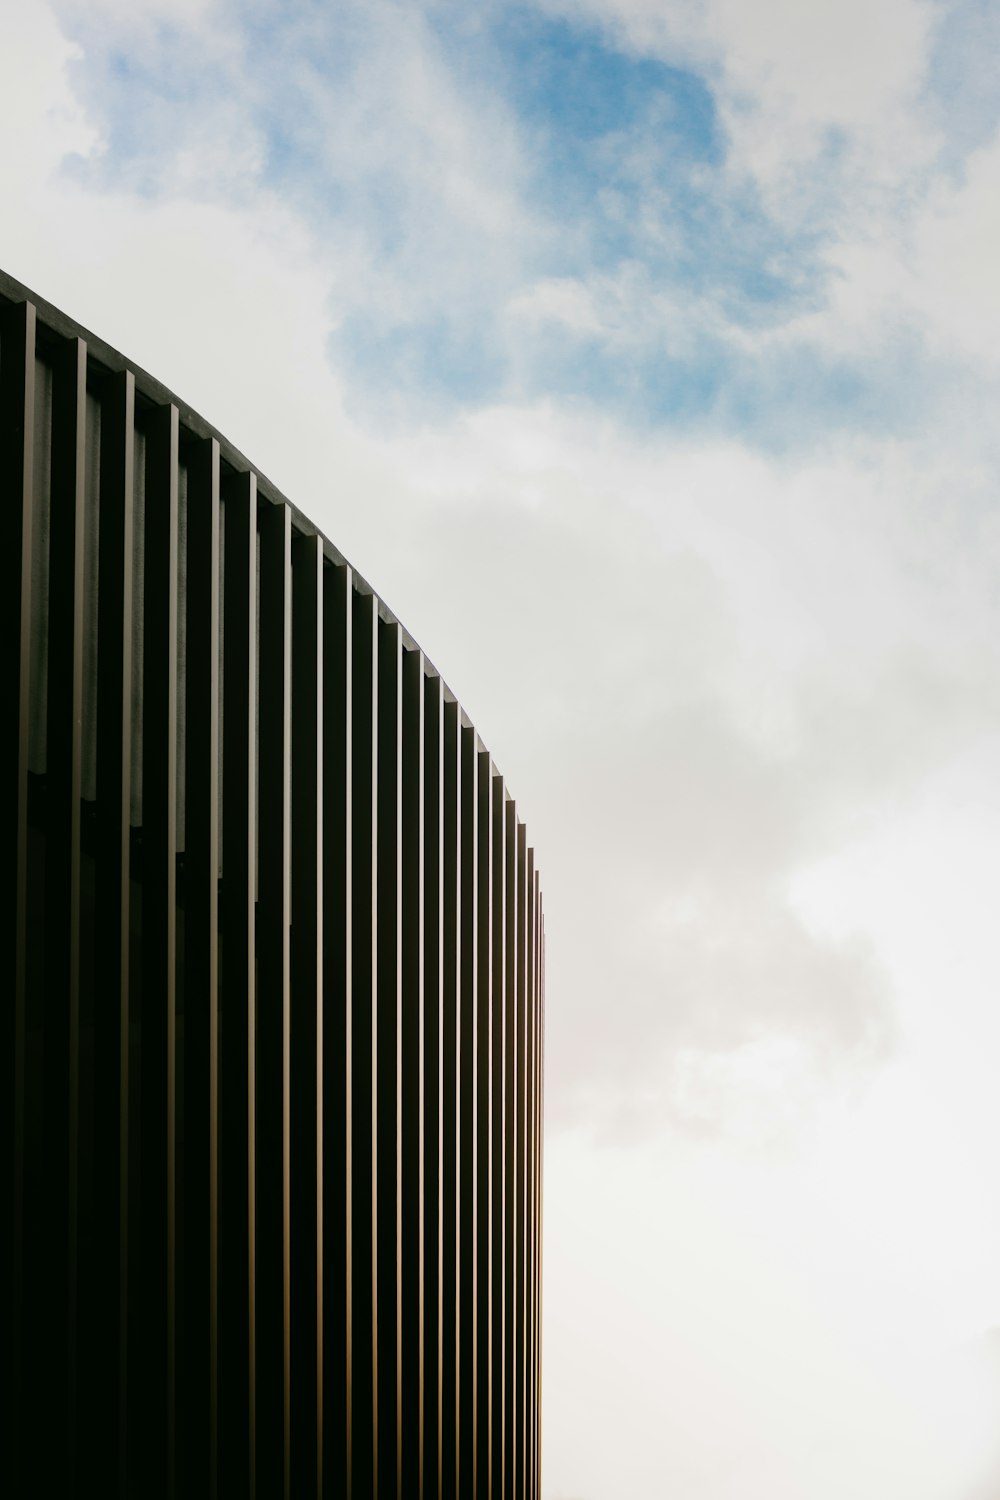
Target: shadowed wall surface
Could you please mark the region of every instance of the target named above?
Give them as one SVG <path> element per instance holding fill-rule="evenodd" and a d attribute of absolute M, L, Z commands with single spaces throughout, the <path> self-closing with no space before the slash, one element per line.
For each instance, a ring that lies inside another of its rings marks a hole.
<path fill-rule="evenodd" d="M 435 667 L 347 560 L 226 441 L 164 388 L 8 277 L 0 275 L 0 482 L 8 530 L 3 551 L 6 907 L 3 1112 L 4 1238 L 11 1251 L 1 1339 L 13 1378 L 0 1463 L 10 1495 L 303 1495 L 536 1497 L 540 1470 L 540 1334 L 544 920 L 534 852 L 500 772 Z"/>

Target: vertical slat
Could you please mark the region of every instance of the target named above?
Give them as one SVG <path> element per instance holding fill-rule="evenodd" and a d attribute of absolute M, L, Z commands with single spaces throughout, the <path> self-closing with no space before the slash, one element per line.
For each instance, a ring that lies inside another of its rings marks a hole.
<path fill-rule="evenodd" d="M 545 1099 L 544 1070 L 545 1048 L 545 927 L 543 913 L 542 928 L 542 948 L 539 1027 L 540 1034 L 541 1080 L 540 1116 L 542 1123 L 541 1139 L 543 1148 L 541 1153 L 540 1168 L 539 1216 L 538 1230 L 540 1249 L 540 1289 L 544 1257 L 544 1139 Z M 539 1487 L 541 1493 L 542 1459 L 543 1446 L 542 1439 L 542 1373 L 543 1347 L 541 1335 L 542 1319 L 541 1292 L 540 1291 L 539 1396 L 537 1417 L 539 1434 L 539 1457 L 538 1461 Z"/>
<path fill-rule="evenodd" d="M 426 1500 L 440 1500 L 442 1477 L 441 1454 L 442 1397 L 441 1383 L 442 1282 L 441 1235 L 442 1203 L 441 1119 L 442 1105 L 441 1070 L 442 1024 L 442 883 L 443 701 L 439 676 L 424 676 L 424 950 L 423 1126 L 424 1130 L 423 1185 L 424 1218 L 423 1391 L 423 1483 Z"/>
<path fill-rule="evenodd" d="M 218 1421 L 218 1130 L 219 836 L 220 473 L 218 440 L 208 437 L 191 446 L 187 460 L 186 561 L 184 953 L 185 1304 L 183 1398 L 183 1492 L 217 1497 Z"/>
<path fill-rule="evenodd" d="M 54 362 L 51 455 L 46 779 L 44 1055 L 45 1079 L 44 1140 L 44 1220 L 45 1406 L 57 1415 L 63 1441 L 44 1445 L 38 1456 L 49 1486 L 67 1495 L 77 1492 L 77 1329 L 78 1173 L 80 1046 L 80 863 L 83 574 L 86 381 L 86 345 L 78 338 L 60 346 Z"/>
<path fill-rule="evenodd" d="M 254 1224 L 255 922 L 256 817 L 255 798 L 256 747 L 255 740 L 257 525 L 256 475 L 245 471 L 226 480 L 224 498 L 223 814 L 222 843 L 222 1004 L 219 1042 L 220 1173 L 219 1255 L 224 1271 L 219 1287 L 219 1486 L 221 1495 L 252 1493 L 255 1384 Z"/>
<path fill-rule="evenodd" d="M 401 1360 L 400 1364 L 401 1428 L 400 1489 L 408 1497 L 423 1496 L 424 1354 L 424 1189 L 424 877 L 423 766 L 424 744 L 424 662 L 420 651 L 403 651 L 402 793 L 402 1005 L 400 1038 L 401 1140 L 400 1210 L 401 1214 Z"/>
<path fill-rule="evenodd" d="M 178 459 L 178 408 L 169 404 L 152 412 L 146 421 L 145 466 L 142 777 L 143 791 L 142 862 L 142 985 L 139 1000 L 142 1033 L 140 1119 L 142 1178 L 139 1260 L 141 1366 L 135 1383 L 141 1406 L 141 1455 L 136 1454 L 136 1471 L 150 1496 L 173 1494 L 175 1485 L 175 1262 L 176 805 Z"/>
<path fill-rule="evenodd" d="M 506 924 L 504 1008 L 505 1036 L 504 1054 L 505 1060 L 505 1348 L 505 1500 L 520 1500 L 516 1486 L 516 1400 L 517 1315 L 516 1280 L 518 1261 L 518 1227 L 516 1189 L 517 1112 L 519 1105 L 516 1035 L 516 985 L 518 950 L 517 901 L 518 893 L 517 824 L 515 803 L 508 799 L 505 805 L 505 918 Z"/>
<path fill-rule="evenodd" d="M 505 912 L 506 876 L 505 791 L 501 775 L 493 774 L 490 787 L 492 826 L 491 1028 L 492 1042 L 491 1079 L 491 1161 L 492 1347 L 491 1370 L 492 1394 L 492 1492 L 498 1497 L 504 1496 L 505 1454 L 505 1263 L 505 1007 L 506 946 Z"/>
<path fill-rule="evenodd" d="M 25 301 L 5 313 L 0 324 L 0 489 L 3 495 L 6 531 L 2 567 L 4 733 L 8 784 L 5 801 L 3 850 L 7 873 L 3 949 L 6 965 L 3 1043 L 3 1237 L 10 1250 L 10 1279 L 0 1333 L 13 1373 L 13 1400 L 4 1404 L 1 1470 L 13 1494 L 25 1485 L 31 1460 L 23 1442 L 21 1379 L 23 1364 L 24 1094 L 27 883 L 27 797 L 33 447 L 35 416 L 35 308 Z"/>
<path fill-rule="evenodd" d="M 515 1493 L 521 1497 L 525 1491 L 526 1379 L 527 1354 L 526 1337 L 526 1260 L 527 1238 L 526 1184 L 525 1175 L 527 1142 L 526 993 L 527 967 L 527 862 L 526 829 L 524 823 L 517 820 L 517 916 L 516 1021 L 517 1121 L 515 1203 L 517 1247 L 517 1260 L 515 1284 L 516 1352 L 515 1388 Z"/>
<path fill-rule="evenodd" d="M 460 1415 L 459 1419 L 460 1451 L 459 1486 L 463 1498 L 476 1495 L 477 1473 L 477 1165 L 477 1005 L 476 992 L 477 942 L 476 919 L 477 892 L 478 770 L 475 731 L 467 726 L 462 728 L 461 757 L 461 988 L 459 1021 L 460 1253 Z"/>
<path fill-rule="evenodd" d="M 320 1385 L 322 1440 L 322 1494 L 334 1497 L 352 1494 L 353 1252 L 352 1181 L 353 1125 L 352 954 L 353 916 L 352 727 L 353 585 L 349 567 L 327 565 L 324 570 L 323 659 L 323 802 L 322 1201 L 322 1333 Z M 370 784 L 368 813 L 358 808 L 363 826 L 370 826 Z M 366 1318 L 358 1337 L 368 1334 Z"/>
<path fill-rule="evenodd" d="M 535 1194 L 534 1217 L 535 1241 L 535 1396 L 534 1417 L 535 1439 L 535 1496 L 541 1496 L 541 1200 L 541 1156 L 543 1152 L 543 1114 L 541 1110 L 541 987 L 544 971 L 544 937 L 540 878 L 535 870 L 537 918 L 535 922 Z"/>
<path fill-rule="evenodd" d="M 321 1493 L 322 1424 L 321 1383 L 324 1318 L 322 1243 L 322 1185 L 324 1110 L 323 918 L 324 806 L 323 794 L 324 570 L 322 540 L 317 536 L 299 536 L 292 542 L 292 742 L 291 860 L 290 1135 L 291 1284 L 290 1317 L 290 1432 L 292 1493 L 304 1497 Z"/>
<path fill-rule="evenodd" d="M 442 1441 L 443 1495 L 449 1500 L 459 1496 L 459 1401 L 461 1374 L 459 1363 L 459 1227 L 461 1219 L 459 1172 L 459 1081 L 460 861 L 460 721 L 458 705 L 448 701 L 443 710 L 443 814 L 442 1037 L 442 1225 Z"/>
<path fill-rule="evenodd" d="M 389 1496 L 399 1493 L 399 1222 L 400 1114 L 399 1110 L 400 902 L 401 637 L 398 625 L 378 622 L 377 876 L 378 946 L 376 1053 L 377 1104 L 376 1119 L 376 1227 L 378 1334 L 377 1350 L 378 1493 Z"/>
<path fill-rule="evenodd" d="M 539 1425 L 541 1363 L 540 1359 L 541 1277 L 541 1252 L 540 1229 L 541 1193 L 542 1116 L 541 1109 L 541 1007 L 540 1003 L 542 960 L 542 908 L 539 876 L 536 870 L 537 893 L 536 898 L 536 992 L 535 1000 L 536 1072 L 535 1096 L 536 1100 L 535 1192 L 534 1207 L 535 1262 L 534 1309 L 535 1346 L 534 1357 L 534 1484 L 536 1497 L 540 1496 Z"/>
<path fill-rule="evenodd" d="M 536 885 L 534 867 L 534 851 L 530 846 L 527 851 L 525 986 L 525 1055 L 526 1093 L 525 1125 L 526 1135 L 525 1168 L 525 1326 L 526 1348 L 525 1375 L 525 1494 L 531 1497 L 533 1492 L 534 1335 L 534 1280 L 535 1276 L 534 1243 L 535 1214 L 534 1208 L 535 1102 L 534 1008 L 535 959 L 534 954 L 535 932 L 534 925 Z"/>
<path fill-rule="evenodd" d="M 537 1218 L 539 1113 L 538 1106 L 538 1026 L 539 920 L 539 892 L 538 873 L 534 870 L 531 893 L 531 967 L 529 1021 L 531 1061 L 531 1097 L 532 1121 L 530 1171 L 531 1189 L 529 1207 L 530 1257 L 532 1273 L 529 1294 L 529 1316 L 531 1357 L 529 1370 L 530 1392 L 528 1420 L 529 1428 L 529 1493 L 533 1498 L 537 1493 L 537 1432 L 536 1427 L 538 1362 L 537 1358 L 538 1270 Z"/>
<path fill-rule="evenodd" d="M 95 933 L 94 1295 L 91 1300 L 93 1364 L 88 1376 L 91 1396 L 88 1417 L 96 1457 L 121 1495 L 126 1491 L 128 1446 L 128 1323 L 130 1296 L 129 1129 L 129 1035 L 130 837 L 132 706 L 134 431 L 134 377 L 128 370 L 108 378 L 101 404 L 98 595 L 97 696 L 97 835 Z"/>
<path fill-rule="evenodd" d="M 255 1064 L 255 1138 L 256 1188 L 255 1210 L 256 1396 L 256 1482 L 261 1496 L 289 1495 L 290 1361 L 289 1047 L 290 1043 L 291 799 L 291 513 L 286 505 L 259 506 L 259 705 L 257 974 Z"/>
<path fill-rule="evenodd" d="M 492 1087 L 491 1064 L 492 1034 L 492 950 L 491 931 L 492 909 L 492 781 L 490 755 L 485 749 L 477 751 L 478 775 L 477 799 L 476 918 L 476 1161 L 477 1285 L 476 1308 L 477 1338 L 477 1492 L 481 1500 L 492 1495 L 492 1303 L 494 1292 L 493 1266 L 492 1163 Z"/>
<path fill-rule="evenodd" d="M 352 1205 L 352 1435 L 351 1439 L 352 1495 L 358 1498 L 377 1494 L 377 1283 L 375 1273 L 375 1118 L 377 1107 L 374 1035 L 376 1019 L 377 950 L 375 944 L 377 909 L 375 843 L 377 833 L 376 800 L 378 621 L 375 597 L 353 592 L 352 733 L 352 969 L 351 973 Z"/>

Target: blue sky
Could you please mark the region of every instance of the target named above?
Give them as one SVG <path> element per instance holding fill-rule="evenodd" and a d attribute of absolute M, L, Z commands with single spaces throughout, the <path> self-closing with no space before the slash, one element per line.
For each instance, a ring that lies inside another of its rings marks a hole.
<path fill-rule="evenodd" d="M 1000 1211 L 997 1207 L 1000 821 L 1000 439 L 1000 10 L 986 0 L 487 0 L 474 8 L 439 0 L 244 4 L 231 0 L 6 0 L 0 61 L 0 265 L 161 378 L 230 437 L 356 563 L 440 666 L 505 771 L 535 837 L 547 911 L 545 1500 L 995 1500 L 1000 1479 Z"/>
<path fill-rule="evenodd" d="M 610 411 L 636 426 L 733 433 L 779 450 L 822 427 L 906 431 L 921 421 L 927 359 L 919 327 L 902 327 L 878 349 L 834 349 L 795 329 L 796 321 L 829 308 L 844 225 L 838 209 L 853 190 L 893 199 L 894 230 L 906 234 L 908 217 L 941 174 L 958 174 L 992 119 L 988 81 L 978 84 L 964 37 L 989 23 L 980 12 L 940 19 L 913 87 L 914 119 L 949 123 L 961 92 L 956 124 L 887 186 L 865 181 L 863 133 L 841 117 L 808 121 L 809 151 L 780 195 L 741 159 L 738 132 L 747 109 L 707 47 L 642 48 L 621 21 L 591 9 L 486 4 L 470 18 L 455 5 L 339 5 L 209 7 L 214 45 L 203 46 L 184 20 L 159 15 L 141 35 L 108 31 L 99 9 L 71 8 L 66 31 L 87 49 L 76 83 L 102 139 L 100 152 L 77 167 L 96 188 L 155 197 L 169 193 L 178 150 L 196 152 L 206 126 L 221 122 L 244 154 L 184 190 L 238 205 L 259 194 L 275 194 L 335 256 L 346 243 L 367 262 L 370 285 L 333 298 L 330 359 L 349 378 L 356 411 L 374 407 L 401 422 L 544 393 Z M 449 132 L 472 128 L 463 155 L 433 116 L 438 101 L 447 103 Z"/>

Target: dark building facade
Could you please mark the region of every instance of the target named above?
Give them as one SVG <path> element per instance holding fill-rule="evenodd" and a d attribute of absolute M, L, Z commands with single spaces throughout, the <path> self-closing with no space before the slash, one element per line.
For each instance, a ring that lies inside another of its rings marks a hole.
<path fill-rule="evenodd" d="M 5 1375 L 0 1493 L 18 1496 L 410 1496 L 518 1500 L 539 1495 L 543 1000 L 544 926 L 534 853 L 502 776 L 445 682 L 394 616 L 325 537 L 213 429 L 157 383 L 8 277 L 0 276 L 0 495 L 3 509 L 4 773 L 3 1228 L 8 1253 L 1 1339 Z"/>

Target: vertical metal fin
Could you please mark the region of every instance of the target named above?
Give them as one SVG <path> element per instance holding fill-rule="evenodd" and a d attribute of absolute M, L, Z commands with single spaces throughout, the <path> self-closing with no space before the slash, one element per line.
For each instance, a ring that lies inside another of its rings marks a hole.
<path fill-rule="evenodd" d="M 475 731 L 467 726 L 461 730 L 461 838 L 460 842 L 461 892 L 461 981 L 459 1027 L 460 1201 L 460 1371 L 460 1454 L 459 1487 L 461 1496 L 475 1497 L 477 1479 L 477 1207 L 477 945 L 476 914 L 477 898 L 478 766 Z"/>
<path fill-rule="evenodd" d="M 474 871 L 469 873 L 476 886 L 476 1134 L 475 1143 L 476 1165 L 476 1399 L 477 1408 L 476 1489 L 481 1500 L 492 1496 L 492 1300 L 494 1293 L 493 1267 L 492 1140 L 492 955 L 491 932 L 492 908 L 492 781 L 489 751 L 476 750 L 478 773 L 475 814 L 477 847 Z"/>
<path fill-rule="evenodd" d="M 260 1495 L 289 1495 L 290 1365 L 290 1271 L 289 1132 L 291 846 L 291 513 L 286 505 L 261 505 L 258 512 L 259 546 L 258 870 L 255 1077 L 255 1180 L 256 1476 Z"/>
<path fill-rule="evenodd" d="M 78 1158 L 80 1121 L 80 963 L 81 759 L 84 496 L 86 448 L 86 346 L 81 339 L 69 339 L 58 348 L 53 366 L 48 585 L 48 650 L 45 783 L 44 1006 L 44 1264 L 45 1372 L 35 1399 L 58 1411 L 66 1443 L 43 1443 L 37 1455 L 48 1486 L 68 1496 L 76 1492 L 78 1420 L 77 1402 L 79 1198 Z"/>
<path fill-rule="evenodd" d="M 376 802 L 378 619 L 374 596 L 352 592 L 352 970 L 351 974 L 352 1140 L 352 1379 L 351 1494 L 357 1499 L 377 1493 L 378 1410 L 376 1405 L 378 1308 L 375 1263 L 377 1201 L 375 1191 L 375 1121 L 377 1106 L 374 1036 L 376 1018 L 377 952 L 375 945 L 377 914 L 375 843 L 377 833 Z"/>
<path fill-rule="evenodd" d="M 194 1493 L 201 1485 L 214 1500 L 218 1493 L 219 1105 L 219 915 L 220 815 L 219 778 L 220 694 L 220 457 L 218 440 L 209 437 L 193 444 L 187 456 L 185 687 L 185 815 L 183 872 L 184 1079 L 184 1263 L 185 1297 L 181 1493 Z"/>
<path fill-rule="evenodd" d="M 420 651 L 403 651 L 402 702 L 402 794 L 401 1023 L 399 1039 L 400 1133 L 400 1229 L 399 1262 L 401 1274 L 400 1335 L 400 1488 L 407 1497 L 423 1496 L 424 1362 L 424 1287 L 425 1283 L 424 1236 L 424 777 L 424 663 Z"/>
<path fill-rule="evenodd" d="M 459 1399 L 462 1374 L 459 1363 L 460 1313 L 459 1229 L 461 1220 L 459 1165 L 459 1075 L 460 877 L 459 854 L 460 824 L 460 717 L 457 703 L 445 703 L 443 713 L 443 803 L 442 1055 L 441 1088 L 443 1104 L 442 1125 L 442 1355 L 442 1448 L 443 1494 L 446 1500 L 454 1500 L 459 1493 Z"/>
<path fill-rule="evenodd" d="M 442 1480 L 442 1222 L 443 1200 L 442 1169 L 442 968 L 443 876 L 442 851 L 443 821 L 443 696 L 440 676 L 424 676 L 424 859 L 422 875 L 424 896 L 423 1055 L 423 1354 L 423 1493 L 427 1500 L 440 1500 Z"/>
<path fill-rule="evenodd" d="M 517 964 L 519 951 L 517 913 L 518 891 L 517 832 L 516 806 L 509 798 L 505 805 L 505 912 L 506 934 L 504 1011 L 505 1033 L 505 1335 L 505 1500 L 520 1499 L 516 1486 L 517 1425 L 516 1416 L 518 1325 L 516 1282 L 518 1263 L 518 1231 L 516 1154 L 518 1141 L 517 1116 L 521 1101 L 517 1063 Z"/>
<path fill-rule="evenodd" d="M 378 621 L 377 837 L 376 842 L 377 913 L 377 970 L 375 1035 L 376 1115 L 376 1265 L 378 1321 L 377 1349 L 378 1493 L 389 1496 L 399 1493 L 400 1328 L 399 1244 L 400 1113 L 399 1108 L 400 956 L 400 876 L 402 643 L 398 625 Z"/>
<path fill-rule="evenodd" d="M 353 796 L 352 773 L 352 637 L 354 593 L 350 568 L 325 564 L 324 569 L 322 747 L 323 804 L 322 905 L 323 918 L 322 1073 L 322 1285 L 323 1303 L 320 1387 L 322 1434 L 322 1495 L 352 1495 L 353 1307 L 353 1169 L 352 900 Z"/>
<path fill-rule="evenodd" d="M 492 1119 L 491 1127 L 492 1213 L 491 1245 L 492 1267 L 492 1492 L 498 1499 L 504 1495 L 505 1455 L 505 1358 L 506 1342 L 505 1313 L 506 1297 L 505 1222 L 505 1141 L 506 1097 L 505 1093 L 506 865 L 505 792 L 502 777 L 494 772 L 490 786 L 492 827 L 491 1027 L 492 1037 L 491 1081 Z"/>
<path fill-rule="evenodd" d="M 527 1222 L 526 1174 L 528 1105 L 526 1040 L 527 1020 L 527 853 L 525 824 L 518 819 L 516 836 L 517 882 L 517 899 L 516 1031 L 517 1113 L 515 1191 L 516 1268 L 515 1279 L 516 1358 L 515 1383 L 515 1493 L 519 1497 L 525 1494 L 526 1398 L 527 1350 L 526 1341 L 527 1285 L 526 1276 Z"/>
<path fill-rule="evenodd" d="M 148 414 L 145 432 L 142 765 L 142 981 L 138 1007 L 142 1034 L 140 1144 L 142 1170 L 141 1231 L 139 1238 L 140 1374 L 141 1469 L 143 1488 L 151 1495 L 175 1493 L 175 1354 L 176 970 L 177 662 L 178 408 L 169 404 Z"/>
<path fill-rule="evenodd" d="M 92 1408 L 94 1446 L 110 1472 L 107 1455 L 116 1451 L 118 1493 L 126 1493 L 129 1434 L 129 1317 L 136 1290 L 130 1284 L 130 1085 L 129 1052 L 130 1000 L 130 826 L 132 739 L 133 539 L 134 464 L 134 377 L 127 371 L 109 378 L 102 393 L 99 518 L 97 690 L 97 831 L 95 901 L 94 1267 L 92 1388 L 100 1393 Z"/>
<path fill-rule="evenodd" d="M 12 1493 L 25 1486 L 31 1458 L 24 1440 L 22 1395 L 25 1346 L 23 1341 L 25 1034 L 27 943 L 27 902 L 29 658 L 31 639 L 31 566 L 36 314 L 30 301 L 9 308 L 0 321 L 0 476 L 7 530 L 4 548 L 0 607 L 4 612 L 4 733 L 9 782 L 4 805 L 4 857 L 8 870 L 3 949 L 6 968 L 3 1041 L 3 1182 L 3 1237 L 11 1252 L 10 1281 L 4 1300 L 0 1333 L 13 1373 L 13 1400 L 5 1404 L 0 1465 Z"/>
<path fill-rule="evenodd" d="M 526 1350 L 525 1371 L 525 1495 L 530 1496 L 533 1491 L 534 1330 L 534 1227 L 535 1223 L 534 1202 L 535 1104 L 534 998 L 535 992 L 534 946 L 535 942 L 535 898 L 534 851 L 530 846 L 527 850 L 526 893 L 525 987 L 525 1063 L 526 1085 L 525 1129 L 526 1140 L 525 1161 L 525 1337 Z"/>
<path fill-rule="evenodd" d="M 256 975 L 255 899 L 256 895 L 256 794 L 257 510 L 256 475 L 248 471 L 227 478 L 224 488 L 223 796 L 221 918 L 221 1005 L 219 1045 L 219 1257 L 226 1270 L 219 1283 L 219 1490 L 222 1495 L 250 1493 L 254 1473 L 255 1359 L 255 1130 L 254 1111 Z"/>
<path fill-rule="evenodd" d="M 322 1364 L 324 1321 L 322 1182 L 324 1121 L 323 1061 L 324 1051 L 323 975 L 324 749 L 324 563 L 320 537 L 298 537 L 292 542 L 291 823 L 290 1166 L 290 1289 L 290 1478 L 292 1494 L 307 1497 L 322 1493 Z"/>

